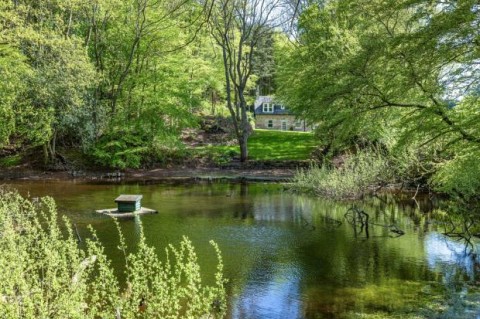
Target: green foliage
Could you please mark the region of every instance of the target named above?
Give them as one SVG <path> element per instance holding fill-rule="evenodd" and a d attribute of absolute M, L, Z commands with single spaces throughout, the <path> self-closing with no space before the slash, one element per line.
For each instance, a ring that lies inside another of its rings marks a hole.
<path fill-rule="evenodd" d="M 28 66 L 25 62 L 25 59 L 19 51 L 5 44 L 0 44 L 0 76 L 2 80 L 0 83 L 0 92 L 2 92 L 0 99 L 0 117 L 1 121 L 0 130 L 0 147 L 6 144 L 8 144 L 10 136 L 15 132 L 15 121 L 16 119 L 14 105 L 17 98 L 25 89 L 25 83 L 22 82 L 22 77 L 26 77 L 30 74 L 30 70 Z"/>
<path fill-rule="evenodd" d="M 477 64 L 480 54 L 474 43 L 478 37 L 478 28 L 474 27 L 480 16 L 477 3 L 472 0 L 433 6 L 430 1 L 417 0 L 413 1 L 362 1 L 334 0 L 322 5 L 313 3 L 305 9 L 300 18 L 298 46 L 291 46 L 285 55 L 279 74 L 280 87 L 279 92 L 284 100 L 306 119 L 319 124 L 318 134 L 323 144 L 333 151 L 344 150 L 359 142 L 384 145 L 389 151 L 395 149 L 405 154 L 415 147 L 437 154 L 436 158 L 427 157 L 425 165 L 446 170 L 437 176 L 433 185 L 449 191 L 453 190 L 452 185 L 457 184 L 456 191 L 469 194 L 478 186 L 467 180 L 468 169 L 473 169 L 472 180 L 476 175 L 474 166 L 467 168 L 448 161 L 470 156 L 466 150 L 473 151 L 475 155 L 480 142 L 478 103 L 478 90 L 480 86 Z M 456 176 L 454 170 L 464 171 Z"/>
<path fill-rule="evenodd" d="M 154 139 L 148 151 L 148 157 L 143 159 L 143 163 L 147 165 L 154 165 L 177 164 L 182 163 L 186 160 L 190 159 L 193 155 L 190 149 L 187 148 L 177 137 L 173 136 L 167 136 L 163 137 L 158 137 Z"/>
<path fill-rule="evenodd" d="M 135 168 L 139 168 L 141 164 L 143 156 L 146 154 L 147 149 L 141 137 L 126 130 L 118 129 L 106 134 L 97 142 L 92 154 L 98 163 L 104 166 L 109 167 L 123 169 L 128 167 Z"/>
<path fill-rule="evenodd" d="M 8 83 L 17 87 L 14 102 L 14 116 L 15 128 L 8 134 L 19 144 L 34 146 L 52 143 L 51 152 L 55 153 L 56 138 L 64 139 L 70 137 L 81 139 L 87 135 L 80 123 L 84 120 L 91 121 L 92 117 L 80 118 L 76 114 L 86 114 L 90 106 L 90 91 L 95 84 L 96 72 L 89 60 L 80 37 L 76 33 L 79 21 L 83 20 L 81 1 L 70 1 L 67 5 L 57 2 L 41 3 L 26 0 L 13 2 L 3 2 L 0 17 L 3 27 L 0 41 L 15 49 L 18 55 L 18 62 L 11 66 L 19 68 L 16 72 L 23 74 L 16 79 L 7 78 Z"/>
<path fill-rule="evenodd" d="M 10 156 L 6 156 L 0 159 L 0 167 L 4 167 L 6 168 L 15 166 L 21 163 L 21 159 L 20 155 L 12 155 Z"/>
<path fill-rule="evenodd" d="M 63 227 L 59 226 L 56 207 L 52 198 L 44 198 L 37 202 L 31 202 L 21 197 L 15 192 L 3 190 L 0 199 L 0 245 L 2 252 L 0 259 L 0 311 L 5 318 L 115 318 L 199 318 L 203 316 L 211 318 L 222 318 L 225 313 L 225 293 L 222 275 L 223 267 L 218 246 L 212 244 L 218 259 L 215 284 L 211 286 L 202 284 L 200 270 L 194 248 L 188 239 L 184 238 L 178 247 L 170 246 L 165 249 L 167 260 L 161 261 L 152 248 L 146 244 L 142 232 L 140 232 L 140 241 L 134 252 L 128 253 L 121 231 L 119 248 L 125 253 L 124 271 L 126 276 L 126 285 L 119 283 L 101 244 L 92 229 L 92 239 L 87 239 L 86 249 L 80 249 L 70 223 L 66 218 Z"/>
<path fill-rule="evenodd" d="M 439 165 L 438 169 L 432 180 L 434 186 L 439 190 L 456 196 L 460 196 L 465 200 L 478 198 L 478 196 L 480 189 L 480 164 L 479 157 L 480 153 L 478 149 L 477 149 L 459 153 L 453 158 Z"/>
<path fill-rule="evenodd" d="M 184 127 L 190 127 L 196 125 L 196 114 L 202 110 L 208 91 L 218 91 L 221 74 L 217 58 L 206 40 L 204 30 L 198 28 L 199 18 L 202 8 L 195 2 L 172 3 L 168 1 L 101 1 L 90 17 L 94 23 L 90 26 L 97 35 L 87 43 L 90 57 L 102 77 L 97 86 L 96 102 L 100 103 L 97 107 L 104 109 L 108 117 L 108 125 L 99 128 L 99 133 L 108 135 L 112 124 L 133 127 L 129 134 L 134 134 L 144 141 L 143 146 L 148 147 L 156 140 L 175 139 Z M 185 46 L 186 42 L 191 42 L 189 46 Z M 131 11 L 132 6 L 137 9 Z"/>
<path fill-rule="evenodd" d="M 20 102 L 21 111 L 16 119 L 16 129 L 15 136 L 21 140 L 23 144 L 30 146 L 39 146 L 49 142 L 54 132 L 53 124 L 55 120 L 55 115 L 54 117 L 55 110 L 52 108 L 37 108 L 27 103 L 29 102 L 24 103 Z"/>
<path fill-rule="evenodd" d="M 215 146 L 208 146 L 206 147 L 196 148 L 195 153 L 199 158 L 206 159 L 207 161 L 216 165 L 225 165 L 230 163 L 235 158 L 240 158 L 240 152 L 238 151 L 238 147 L 231 146 L 227 147 L 219 146 L 221 147 Z"/>
<path fill-rule="evenodd" d="M 280 34 L 270 32 L 265 37 L 260 39 L 257 44 L 257 49 L 254 53 L 255 57 L 253 61 L 253 72 L 257 77 L 257 85 L 260 95 L 271 95 L 275 93 L 276 86 L 275 81 L 276 62 L 275 59 L 275 47 L 278 39 L 282 39 Z"/>
<path fill-rule="evenodd" d="M 374 187 L 393 181 L 395 177 L 395 172 L 387 157 L 380 152 L 375 150 L 361 150 L 354 154 L 346 156 L 343 164 L 339 167 L 330 167 L 325 165 L 320 167 L 314 166 L 307 170 L 301 170 L 297 172 L 293 180 L 292 190 L 294 190 L 310 192 L 320 196 L 339 199 L 354 198 L 360 197 L 372 191 Z"/>
<path fill-rule="evenodd" d="M 132 168 L 147 167 L 156 165 L 175 164 L 181 163 L 191 156 L 191 152 L 179 140 L 175 134 L 170 134 L 166 131 L 158 130 L 155 135 L 138 126 L 133 126 L 129 123 L 122 126 L 121 125 L 111 128 L 108 133 L 103 135 L 90 150 L 90 154 L 95 162 L 105 167 L 115 168 L 119 169 Z"/>
<path fill-rule="evenodd" d="M 221 51 L 225 81 L 226 104 L 232 121 L 240 152 L 240 161 L 245 162 L 248 158 L 248 139 L 250 134 L 249 117 L 248 109 L 251 102 L 248 96 L 248 92 L 253 90 L 257 76 L 271 80 L 271 64 L 273 60 L 268 51 L 272 51 L 273 32 L 280 19 L 276 13 L 283 9 L 283 4 L 279 2 L 263 0 L 252 3 L 247 0 L 232 1 L 226 0 L 206 2 L 211 8 L 205 11 L 211 36 Z"/>
<path fill-rule="evenodd" d="M 56 146 L 80 148 L 83 152 L 98 156 L 98 162 L 117 167 L 139 167 L 139 155 L 157 139 L 177 139 L 183 128 L 196 125 L 196 117 L 209 103 L 213 94 L 215 103 L 221 101 L 222 75 L 219 57 L 208 44 L 207 31 L 201 28 L 203 9 L 195 0 L 178 2 L 146 0 L 112 1 L 101 0 L 92 2 L 78 0 L 66 1 L 44 1 L 21 0 L 0 2 L 0 19 L 2 26 L 0 37 L 0 74 L 2 78 L 0 104 L 0 148 L 12 142 L 19 146 L 33 147 L 41 145 L 50 162 L 55 162 Z M 129 123 L 128 137 L 115 142 L 110 131 L 119 124 Z"/>

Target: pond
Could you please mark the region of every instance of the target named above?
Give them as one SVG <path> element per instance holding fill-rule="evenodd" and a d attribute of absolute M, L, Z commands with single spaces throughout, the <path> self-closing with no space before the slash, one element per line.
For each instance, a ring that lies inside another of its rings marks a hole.
<path fill-rule="evenodd" d="M 388 197 L 355 203 L 370 215 L 370 224 L 367 237 L 365 229 L 354 228 L 344 217 L 351 204 L 341 204 L 286 192 L 280 184 L 201 183 L 188 185 L 158 184 L 103 184 L 77 183 L 73 181 L 25 182 L 9 182 L 23 194 L 33 197 L 48 195 L 55 198 L 61 214 L 67 215 L 77 226 L 80 236 L 89 236 L 86 226 L 92 225 L 105 245 L 114 265 L 119 268 L 121 257 L 117 248 L 118 234 L 111 219 L 93 211 L 116 206 L 113 200 L 120 194 L 143 194 L 142 205 L 158 210 L 159 214 L 121 220 L 121 226 L 128 244 L 133 246 L 138 237 L 141 221 L 148 243 L 156 247 L 161 256 L 167 243 L 177 244 L 184 235 L 189 237 L 196 248 L 202 268 L 207 273 L 214 273 L 217 258 L 208 242 L 212 239 L 219 244 L 224 259 L 229 303 L 228 319 L 319 318 L 376 318 L 382 318 L 392 315 L 402 318 L 416 313 L 427 318 L 436 317 L 441 313 L 444 318 L 480 318 L 476 302 L 478 297 L 476 290 L 480 280 L 480 262 L 463 243 L 441 235 L 438 224 L 430 216 L 431 202 L 427 200 L 416 205 L 412 200 L 392 200 Z M 401 236 L 385 226 L 394 225 L 405 233 Z M 205 281 L 213 281 L 212 275 L 206 275 Z"/>

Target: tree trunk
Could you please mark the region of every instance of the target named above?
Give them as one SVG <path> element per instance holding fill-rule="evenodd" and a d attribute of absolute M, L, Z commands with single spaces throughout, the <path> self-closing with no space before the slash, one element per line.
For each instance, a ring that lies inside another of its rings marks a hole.
<path fill-rule="evenodd" d="M 211 32 L 217 44 L 221 47 L 225 77 L 227 106 L 230 113 L 240 149 L 240 160 L 245 163 L 248 159 L 247 143 L 250 132 L 247 104 L 244 96 L 248 81 L 252 75 L 253 67 L 254 52 L 257 48 L 257 43 L 272 31 L 271 22 L 276 24 L 274 14 L 282 6 L 279 1 L 256 0 L 252 2 L 248 0 L 233 1 L 229 0 L 219 0 L 212 2 L 211 9 L 208 13 L 207 20 L 211 27 Z"/>
<path fill-rule="evenodd" d="M 51 141 L 50 145 L 49 143 L 50 148 L 49 146 L 50 151 L 51 159 L 54 159 L 56 156 L 56 146 L 57 132 L 58 131 L 54 130 L 53 135 Z"/>
<path fill-rule="evenodd" d="M 215 115 L 216 107 L 215 109 L 216 103 L 216 99 L 215 92 L 212 88 L 211 93 L 211 111 L 212 115 Z"/>
<path fill-rule="evenodd" d="M 45 142 L 43 145 L 43 151 L 44 159 L 43 157 L 44 166 L 46 167 L 49 163 L 49 158 L 50 160 L 48 149 L 48 142 Z"/>
<path fill-rule="evenodd" d="M 67 28 L 65 33 L 65 37 L 68 38 L 70 37 L 70 33 L 72 25 L 73 15 L 73 9 L 71 6 L 70 9 L 68 23 Z"/>
<path fill-rule="evenodd" d="M 240 157 L 241 162 L 246 162 L 248 159 L 248 139 L 250 131 L 249 122 L 248 123 L 247 104 L 244 94 L 245 86 L 240 86 L 238 92 L 239 92 L 238 96 L 240 105 L 240 110 L 241 114 L 240 115 L 241 119 L 240 126 L 240 132 L 241 138 L 239 139 L 240 144 L 241 158 Z"/>
<path fill-rule="evenodd" d="M 247 161 L 248 159 L 248 146 L 247 144 L 248 140 L 248 136 L 247 132 L 243 132 L 243 134 L 239 137 L 240 155 L 240 161 L 243 163 Z"/>

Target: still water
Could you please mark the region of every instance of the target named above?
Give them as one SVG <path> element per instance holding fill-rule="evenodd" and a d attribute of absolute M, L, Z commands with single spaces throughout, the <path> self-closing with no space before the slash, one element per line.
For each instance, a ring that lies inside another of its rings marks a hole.
<path fill-rule="evenodd" d="M 86 226 L 92 225 L 107 248 L 108 254 L 118 269 L 122 260 L 118 248 L 118 234 L 110 217 L 97 214 L 93 210 L 115 207 L 113 200 L 120 194 L 143 194 L 142 206 L 158 210 L 159 214 L 121 220 L 121 225 L 128 245 L 135 246 L 142 223 L 147 242 L 156 247 L 160 256 L 166 244 L 179 242 L 184 234 L 194 242 L 207 283 L 213 280 L 216 263 L 215 253 L 208 243 L 212 238 L 221 248 L 225 266 L 229 304 L 228 319 L 320 318 L 359 318 L 363 315 L 376 314 L 376 318 L 398 313 L 400 318 L 417 312 L 427 318 L 436 317 L 440 311 L 444 318 L 456 318 L 460 312 L 463 318 L 480 318 L 473 304 L 480 279 L 479 259 L 462 243 L 441 235 L 439 223 L 432 221 L 426 201 L 418 206 L 410 201 L 395 201 L 379 198 L 355 204 L 370 214 L 370 224 L 367 238 L 365 230 L 355 229 L 343 216 L 352 204 L 341 204 L 285 192 L 280 184 L 244 184 L 210 183 L 187 185 L 155 184 L 151 185 L 129 184 L 125 185 L 76 183 L 72 181 L 52 182 L 29 182 L 9 183 L 23 194 L 33 197 L 49 195 L 55 198 L 61 214 L 68 216 L 76 225 L 82 238 L 89 236 Z M 406 233 L 400 237 L 383 226 L 394 224 Z"/>

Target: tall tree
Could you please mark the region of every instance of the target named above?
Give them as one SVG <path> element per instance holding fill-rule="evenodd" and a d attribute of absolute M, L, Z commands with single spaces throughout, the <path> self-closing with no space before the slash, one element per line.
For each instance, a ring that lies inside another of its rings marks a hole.
<path fill-rule="evenodd" d="M 217 0 L 210 2 L 209 23 L 211 33 L 217 44 L 221 49 L 225 76 L 226 104 L 229 110 L 240 149 L 240 160 L 244 163 L 248 158 L 248 149 L 247 145 L 250 129 L 248 117 L 247 89 L 253 73 L 255 54 L 261 41 L 266 41 L 271 35 L 273 29 L 283 24 L 285 21 L 281 14 L 284 7 L 283 1 L 277 0 Z"/>
<path fill-rule="evenodd" d="M 275 76 L 275 46 L 276 34 L 272 32 L 271 34 L 258 42 L 253 62 L 253 71 L 252 73 L 256 75 L 257 79 L 256 83 L 257 87 L 257 92 L 261 95 L 271 95 L 275 93 L 275 89 L 276 87 L 274 74 Z"/>

